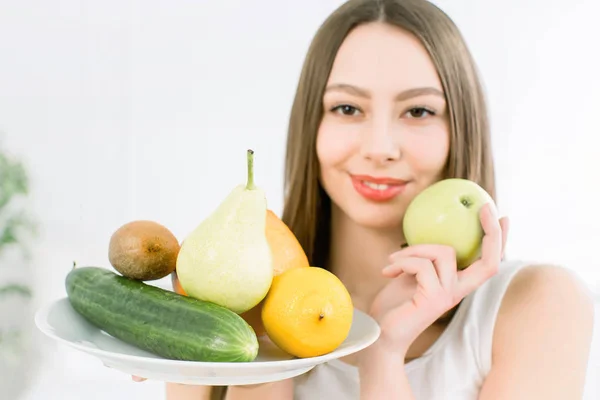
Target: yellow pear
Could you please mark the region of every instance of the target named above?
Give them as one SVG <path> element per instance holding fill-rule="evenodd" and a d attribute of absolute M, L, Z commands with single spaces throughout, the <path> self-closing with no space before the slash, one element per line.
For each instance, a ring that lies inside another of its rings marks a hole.
<path fill-rule="evenodd" d="M 235 187 L 219 206 L 186 237 L 182 244 L 177 258 L 176 271 L 178 279 L 183 289 L 189 296 L 218 304 L 240 314 L 256 306 L 266 295 L 271 285 L 273 277 L 273 264 L 271 250 L 265 233 L 267 209 L 267 203 L 264 191 L 255 185 L 253 168 L 254 154 L 252 150 L 247 150 L 248 174 L 247 183 Z"/>

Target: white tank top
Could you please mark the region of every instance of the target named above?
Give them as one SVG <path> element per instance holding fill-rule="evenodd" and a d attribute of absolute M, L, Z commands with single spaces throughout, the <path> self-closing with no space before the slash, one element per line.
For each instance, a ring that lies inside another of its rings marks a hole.
<path fill-rule="evenodd" d="M 526 264 L 518 261 L 502 262 L 497 274 L 464 299 L 444 332 L 422 356 L 405 364 L 405 369 L 413 394 L 417 400 L 476 400 L 483 382 L 491 369 L 492 339 L 497 313 L 507 287 L 517 271 Z M 306 373 L 295 378 L 294 400 L 359 400 L 359 377 L 357 368 L 338 359 L 318 366 Z"/>

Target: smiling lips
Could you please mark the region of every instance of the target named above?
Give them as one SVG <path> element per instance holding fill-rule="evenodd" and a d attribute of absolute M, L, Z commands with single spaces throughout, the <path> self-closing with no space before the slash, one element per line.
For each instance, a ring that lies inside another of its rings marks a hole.
<path fill-rule="evenodd" d="M 351 175 L 352 182 L 355 189 L 359 194 L 369 200 L 382 202 L 390 200 L 402 193 L 408 182 L 406 181 L 384 177 L 376 177 L 361 175 Z"/>

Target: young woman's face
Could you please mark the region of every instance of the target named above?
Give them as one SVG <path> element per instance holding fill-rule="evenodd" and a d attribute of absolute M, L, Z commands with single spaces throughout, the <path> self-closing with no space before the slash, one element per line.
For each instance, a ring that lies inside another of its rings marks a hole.
<path fill-rule="evenodd" d="M 434 66 L 427 52 L 417 39 L 397 28 L 379 23 L 360 26 L 350 33 L 339 50 L 332 69 L 324 96 L 324 114 L 317 136 L 317 152 L 321 168 L 321 183 L 337 208 L 356 223 L 373 228 L 399 228 L 408 203 L 422 190 L 441 178 L 449 151 L 449 133 L 446 104 L 441 84 Z"/>

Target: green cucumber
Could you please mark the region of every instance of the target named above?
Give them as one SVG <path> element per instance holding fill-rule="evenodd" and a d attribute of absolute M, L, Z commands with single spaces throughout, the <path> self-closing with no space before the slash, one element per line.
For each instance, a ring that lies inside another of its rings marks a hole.
<path fill-rule="evenodd" d="M 216 304 L 185 296 L 116 274 L 109 270 L 101 267 L 74 267 L 67 276 L 65 282 L 68 298 L 74 310 L 95 326 L 109 334 L 127 343 L 165 358 L 177 360 L 213 362 L 249 362 L 254 360 L 258 353 L 258 341 L 255 332 L 245 320 L 233 311 Z"/>

